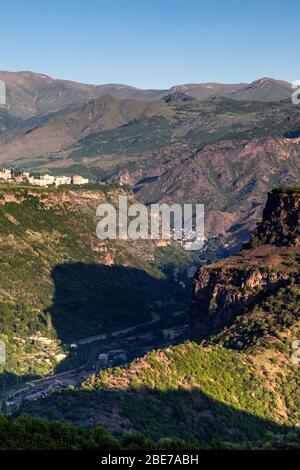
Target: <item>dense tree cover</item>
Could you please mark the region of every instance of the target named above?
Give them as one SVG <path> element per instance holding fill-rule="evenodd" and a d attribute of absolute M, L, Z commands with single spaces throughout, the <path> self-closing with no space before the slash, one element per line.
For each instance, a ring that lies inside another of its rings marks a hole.
<path fill-rule="evenodd" d="M 267 296 L 263 297 L 261 301 L 257 301 L 252 308 L 246 308 L 244 314 L 237 316 L 229 327 L 207 340 L 207 343 L 214 344 L 220 344 L 229 348 L 241 350 L 246 350 L 255 349 L 258 343 L 263 344 L 267 347 L 281 350 L 288 353 L 292 339 L 297 337 L 299 328 L 298 323 L 300 319 L 300 287 L 295 278 L 291 276 L 288 285 L 280 288 Z M 285 341 L 281 341 L 282 334 L 286 336 Z"/>
<path fill-rule="evenodd" d="M 120 432 L 131 429 L 144 434 L 154 440 L 171 436 L 188 439 L 192 436 L 207 444 L 214 439 L 225 441 L 240 442 L 253 439 L 261 440 L 266 432 L 289 433 L 297 423 L 299 418 L 299 383 L 295 368 L 287 356 L 266 349 L 265 353 L 257 357 L 219 346 L 205 346 L 190 342 L 158 351 L 152 351 L 143 358 L 133 362 L 128 367 L 109 369 L 91 377 L 83 383 L 81 387 L 56 393 L 40 401 L 25 404 L 20 412 L 37 415 L 43 418 L 60 420 L 90 426 L 102 424 Z M 271 379 L 274 387 L 268 386 Z M 285 418 L 281 419 L 283 409 Z M 114 419 L 117 412 L 118 420 Z"/>
<path fill-rule="evenodd" d="M 165 438 L 155 442 L 147 438 L 141 434 L 132 434 L 126 433 L 116 438 L 102 427 L 98 427 L 88 430 L 75 426 L 54 421 L 50 422 L 28 416 L 24 416 L 19 418 L 10 418 L 0 415 L 0 450 L 98 450 L 108 451 L 115 450 L 198 450 L 212 448 L 218 449 L 219 448 L 235 449 L 242 448 L 260 448 L 264 449 L 275 448 L 299 448 L 299 442 L 295 433 L 290 433 L 285 436 L 267 433 L 262 441 L 257 443 L 246 442 L 239 445 L 228 442 L 223 442 L 216 439 L 205 445 L 196 439 L 186 441 L 178 438 Z"/>

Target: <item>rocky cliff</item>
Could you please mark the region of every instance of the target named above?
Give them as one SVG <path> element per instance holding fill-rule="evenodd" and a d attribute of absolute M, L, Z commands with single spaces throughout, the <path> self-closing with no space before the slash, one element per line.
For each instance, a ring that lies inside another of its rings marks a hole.
<path fill-rule="evenodd" d="M 298 288 L 300 280 L 299 224 L 300 216 L 300 195 L 299 188 L 281 188 L 273 191 L 269 194 L 262 221 L 258 226 L 247 248 L 237 255 L 228 259 L 202 268 L 196 273 L 193 286 L 192 304 L 190 310 L 190 330 L 197 338 L 203 338 L 209 335 L 218 333 L 224 327 L 231 327 L 236 322 L 237 316 L 249 320 L 249 315 L 253 315 L 253 310 L 261 308 L 261 316 L 270 316 L 275 312 L 275 308 L 266 306 L 271 296 L 275 297 L 281 292 L 281 300 L 284 305 L 284 298 L 289 298 L 291 285 L 295 286 L 292 294 L 293 300 L 299 307 L 300 299 Z M 272 321 L 280 321 L 280 313 L 277 308 L 276 315 Z"/>
<path fill-rule="evenodd" d="M 257 227 L 252 237 L 251 246 L 254 246 L 260 244 L 274 244 L 278 246 L 295 245 L 300 245 L 300 189 L 296 187 L 291 187 L 289 188 L 283 188 L 275 189 L 269 193 L 267 203 L 263 213 L 263 217 L 261 222 Z"/>

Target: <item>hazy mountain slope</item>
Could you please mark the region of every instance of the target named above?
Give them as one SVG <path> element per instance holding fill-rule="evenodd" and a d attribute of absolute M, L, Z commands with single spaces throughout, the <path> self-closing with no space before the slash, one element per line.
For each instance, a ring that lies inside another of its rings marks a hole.
<path fill-rule="evenodd" d="M 231 98 L 239 100 L 244 100 L 263 101 L 267 102 L 276 101 L 287 99 L 291 97 L 292 91 L 291 84 L 287 82 L 273 79 L 265 77 L 255 81 L 250 84 L 245 86 L 234 92 L 230 96 Z"/>
<path fill-rule="evenodd" d="M 7 105 L 11 114 L 25 118 L 43 114 L 48 114 L 63 109 L 70 105 L 79 104 L 97 96 L 93 91 L 92 85 L 86 85 L 74 82 L 54 79 L 46 75 L 26 71 L 24 72 L 0 72 L 0 79 L 5 81 L 7 92 Z"/>
<path fill-rule="evenodd" d="M 0 135 L 10 130 L 15 130 L 15 131 L 21 127 L 23 123 L 21 119 L 9 114 L 8 110 L 4 109 L 1 109 L 1 106 L 0 109 Z"/>
<path fill-rule="evenodd" d="M 145 90 L 122 84 L 111 84 L 97 85 L 85 84 L 67 80 L 56 79 L 43 74 L 28 71 L 16 72 L 0 71 L 0 80 L 5 80 L 7 91 L 7 108 L 12 115 L 25 119 L 35 116 L 41 116 L 57 112 L 66 108 L 80 105 L 98 97 L 106 95 L 121 99 L 131 99 L 145 101 L 159 100 L 175 91 L 180 91 L 200 100 L 213 96 L 231 96 L 236 99 L 245 99 L 263 101 L 275 101 L 289 97 L 290 85 L 282 81 L 270 79 L 260 79 L 249 85 L 245 84 L 230 84 L 212 83 L 188 84 L 176 85 L 167 90 Z"/>
<path fill-rule="evenodd" d="M 298 364 L 292 361 L 293 341 L 298 339 L 300 331 L 300 270 L 299 235 L 287 244 L 283 238 L 278 246 L 275 227 L 286 221 L 293 232 L 299 233 L 300 207 L 300 189 L 285 190 L 273 192 L 268 201 L 268 207 L 273 206 L 272 213 L 274 217 L 268 218 L 268 209 L 264 214 L 263 224 L 269 227 L 268 220 L 274 220 L 274 245 L 261 245 L 257 248 L 249 248 L 235 257 L 200 269 L 195 278 L 191 311 L 191 329 L 195 337 L 205 341 L 200 344 L 189 342 L 173 347 L 151 352 L 141 359 L 135 361 L 124 368 L 109 369 L 92 376 L 77 389 L 56 393 L 43 400 L 25 406 L 24 411 L 48 418 L 55 418 L 91 426 L 103 424 L 114 432 L 139 431 L 155 439 L 167 436 L 195 437 L 206 442 L 216 439 L 236 442 L 261 439 L 267 431 L 275 431 L 279 424 L 297 433 L 300 415 Z"/>
<path fill-rule="evenodd" d="M 143 167 L 144 160 L 149 171 L 153 159 L 156 148 L 156 136 L 150 134 L 158 128 L 149 128 L 147 139 L 150 155 L 143 155 L 143 149 L 135 146 L 136 139 L 131 143 L 119 141 L 119 131 L 126 136 L 126 130 L 119 127 L 134 120 L 137 122 L 154 117 L 159 121 L 162 116 L 168 119 L 171 140 L 166 142 L 174 144 L 170 149 L 177 162 L 183 144 L 191 153 L 208 144 L 231 140 L 234 141 L 259 137 L 277 136 L 282 137 L 295 134 L 299 128 L 299 108 L 288 102 L 267 104 L 263 103 L 239 102 L 224 98 L 213 99 L 206 101 L 156 101 L 145 104 L 140 101 L 120 100 L 109 97 L 102 97 L 72 111 L 45 119 L 40 123 L 25 123 L 24 128 L 12 134 L 4 133 L 0 137 L 3 143 L 0 147 L 1 160 L 4 162 L 31 156 L 31 165 L 35 156 L 42 156 L 47 162 L 47 157 L 55 155 L 56 167 L 71 165 L 74 152 L 77 162 L 82 159 L 91 166 L 88 159 L 93 159 L 93 166 L 97 167 L 97 158 L 100 169 L 102 164 L 106 167 L 106 159 L 110 160 L 112 169 L 117 164 L 107 154 L 119 156 L 138 156 L 139 166 Z M 111 134 L 98 134 L 106 129 L 115 129 Z M 88 141 L 84 140 L 87 134 L 92 134 Z M 77 154 L 78 149 L 82 154 L 80 160 Z M 61 148 L 65 148 L 66 152 L 58 153 Z M 132 131 L 128 125 L 129 136 Z M 166 125 L 162 120 L 161 125 Z M 169 152 L 167 147 L 164 151 Z M 153 163 L 154 168 L 157 162 Z"/>
<path fill-rule="evenodd" d="M 299 107 L 295 106 L 288 100 L 276 103 L 263 103 L 248 101 L 237 101 L 227 98 L 217 98 L 204 101 L 182 100 L 182 96 L 177 95 L 171 100 L 163 100 L 146 103 L 109 97 L 98 98 L 74 111 L 53 116 L 38 124 L 27 125 L 14 133 L 7 131 L 1 135 L 0 157 L 3 162 L 10 160 L 23 168 L 31 168 L 45 172 L 70 174 L 79 173 L 94 179 L 105 179 L 121 181 L 131 185 L 141 201 L 192 202 L 206 203 L 206 225 L 207 235 L 227 235 L 235 244 L 249 237 L 249 230 L 258 218 L 268 190 L 279 184 L 297 184 L 300 176 L 299 140 L 300 118 Z"/>
<path fill-rule="evenodd" d="M 167 92 L 167 90 L 145 90 L 139 89 L 125 85 L 115 84 L 96 85 L 86 84 L 65 80 L 55 79 L 46 75 L 28 71 L 20 72 L 8 72 L 4 71 L 0 73 L 0 80 L 5 81 L 7 92 L 7 108 L 11 114 L 25 119 L 30 117 L 44 115 L 57 112 L 70 106 L 78 106 L 98 97 L 106 95 L 122 99 L 135 99 L 145 101 L 149 101 L 162 98 Z"/>
<path fill-rule="evenodd" d="M 278 101 L 290 98 L 292 91 L 291 84 L 281 80 L 277 80 L 267 77 L 263 77 L 249 84 L 242 83 L 238 84 L 207 83 L 199 84 L 188 84 L 178 85 L 170 88 L 170 92 L 179 91 L 191 96 L 199 100 L 207 99 L 212 96 L 217 96 L 228 97 L 239 100 L 249 100 L 265 102 Z"/>
<path fill-rule="evenodd" d="M 50 153 L 56 152 L 75 144 L 85 136 L 96 131 L 109 129 L 121 126 L 132 120 L 162 113 L 167 111 L 167 107 L 163 102 L 145 103 L 141 101 L 122 100 L 118 100 L 109 96 L 104 96 L 80 106 L 78 109 L 52 116 L 47 119 L 43 120 L 41 124 L 31 123 L 24 123 L 23 128 L 11 136 L 6 134 L 1 136 L 1 140 L 5 142 L 0 148 L 0 161 L 13 161 L 14 159 L 28 157 L 32 158 L 43 155 L 46 156 Z"/>
<path fill-rule="evenodd" d="M 146 101 L 152 101 L 162 99 L 168 92 L 168 90 L 154 90 L 141 89 L 126 85 L 118 84 L 106 84 L 102 85 L 95 86 L 96 90 L 97 96 L 102 96 L 107 95 L 112 96 L 116 98 L 123 99 L 128 99 Z"/>
<path fill-rule="evenodd" d="M 191 84 L 176 85 L 170 88 L 169 93 L 177 92 L 181 92 L 185 94 L 193 97 L 199 100 L 207 99 L 212 96 L 229 96 L 234 93 L 244 88 L 247 84 L 226 84 L 210 82 L 209 83 Z"/>

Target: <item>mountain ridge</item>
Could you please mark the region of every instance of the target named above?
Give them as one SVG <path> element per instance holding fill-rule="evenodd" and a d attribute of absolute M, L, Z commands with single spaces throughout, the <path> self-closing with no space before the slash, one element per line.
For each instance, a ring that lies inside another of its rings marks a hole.
<path fill-rule="evenodd" d="M 140 201 L 145 203 L 160 202 L 205 203 L 207 208 L 206 221 L 207 237 L 215 236 L 227 239 L 236 247 L 246 240 L 261 212 L 265 194 L 274 186 L 297 184 L 300 176 L 299 159 L 299 137 L 300 119 L 299 108 L 287 100 L 271 103 L 236 100 L 226 97 L 218 97 L 200 101 L 176 91 L 166 99 L 146 102 L 133 100 L 121 100 L 107 95 L 80 105 L 75 108 L 46 117 L 41 121 L 33 119 L 21 123 L 3 114 L 3 126 L 7 127 L 0 135 L 0 161 L 19 169 L 29 169 L 35 172 L 72 175 L 77 173 L 94 180 L 125 182 L 130 185 Z"/>
<path fill-rule="evenodd" d="M 213 82 L 194 84 L 184 84 L 172 86 L 168 89 L 159 90 L 151 89 L 143 89 L 124 84 L 89 84 L 68 80 L 57 79 L 41 73 L 36 73 L 29 71 L 12 72 L 6 71 L 0 71 L 0 80 L 5 80 L 7 91 L 7 107 L 14 116 L 25 118 L 57 112 L 69 106 L 78 105 L 104 95 L 110 95 L 122 99 L 136 99 L 144 101 L 150 101 L 162 99 L 175 91 L 180 91 L 184 90 L 185 94 L 189 95 L 197 99 L 205 99 L 212 96 L 231 96 L 236 99 L 247 99 L 249 88 L 253 91 L 248 98 L 269 101 L 287 98 L 287 91 L 289 84 L 280 80 L 269 79 L 271 85 L 266 95 L 260 91 L 256 96 L 254 92 L 254 84 L 265 79 L 260 79 L 250 84 L 225 84 Z M 276 89 L 272 95 L 272 88 Z"/>

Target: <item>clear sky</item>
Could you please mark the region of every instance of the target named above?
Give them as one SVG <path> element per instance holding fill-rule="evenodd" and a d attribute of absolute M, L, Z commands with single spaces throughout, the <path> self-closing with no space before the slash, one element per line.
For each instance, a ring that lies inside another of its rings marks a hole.
<path fill-rule="evenodd" d="M 300 78 L 300 0 L 247 1 L 243 0 L 203 1 L 197 0 L 9 0 L 1 2 L 0 53 L 0 70 L 29 70 L 48 74 L 54 77 L 97 84 L 106 83 L 124 83 L 143 88 L 167 88 L 174 84 L 216 81 L 229 83 L 250 82 L 260 77 L 265 76 L 292 81 Z"/>

